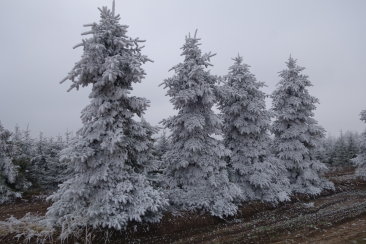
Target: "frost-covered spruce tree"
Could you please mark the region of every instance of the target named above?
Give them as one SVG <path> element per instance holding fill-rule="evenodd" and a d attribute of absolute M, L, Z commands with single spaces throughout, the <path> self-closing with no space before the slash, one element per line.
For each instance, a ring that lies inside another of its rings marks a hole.
<path fill-rule="evenodd" d="M 156 148 L 158 156 L 161 159 L 164 154 L 169 150 L 170 144 L 170 143 L 166 134 L 166 133 L 165 129 L 162 134 L 158 139 L 156 144 Z"/>
<path fill-rule="evenodd" d="M 168 143 L 169 143 L 165 135 L 165 130 L 163 134 L 160 138 L 154 139 L 151 136 L 151 140 L 153 143 L 151 149 L 153 153 L 153 161 L 154 163 L 149 165 L 149 167 L 147 167 L 148 171 L 147 175 L 153 184 L 154 187 L 159 188 L 164 187 L 163 181 L 164 182 L 163 172 L 165 168 L 165 161 L 163 160 L 163 156 L 166 152 L 167 151 L 169 146 Z"/>
<path fill-rule="evenodd" d="M 44 137 L 42 132 L 41 132 L 38 140 L 35 144 L 35 156 L 31 159 L 32 166 L 29 172 L 34 182 L 36 187 L 41 190 L 46 190 L 48 191 L 57 189 L 58 184 L 62 183 L 68 178 L 67 173 L 67 166 L 64 162 L 60 162 L 60 154 L 61 150 L 65 147 L 63 142 L 60 136 L 56 141 L 51 138 L 48 139 Z"/>
<path fill-rule="evenodd" d="M 366 180 L 366 131 L 362 133 L 360 137 L 360 145 L 359 152 L 356 158 L 351 161 L 357 165 L 356 172 L 356 176 L 357 176 L 365 180 Z M 361 120 L 366 123 L 366 110 L 363 110 L 360 115 L 361 115 Z"/>
<path fill-rule="evenodd" d="M 144 129 L 145 141 L 144 139 L 145 147 L 144 145 L 145 150 L 142 152 L 140 152 L 140 155 L 145 157 L 144 159 L 140 159 L 144 162 L 147 164 L 143 167 L 145 168 L 147 174 L 155 170 L 158 164 L 158 160 L 155 146 L 154 146 L 156 139 L 152 137 L 159 131 L 158 127 L 155 127 L 151 125 L 143 118 L 142 117 L 141 122 L 142 128 Z"/>
<path fill-rule="evenodd" d="M 302 193 L 312 195 L 318 194 L 324 189 L 331 189 L 335 186 L 325 178 L 321 176 L 328 168 L 316 158 L 316 148 L 320 146 L 321 140 L 324 136 L 324 129 L 318 125 L 316 120 L 313 117 L 318 99 L 310 95 L 308 89 L 311 84 L 307 76 L 302 74 L 304 68 L 297 65 L 296 60 L 290 57 L 287 63 L 287 69 L 280 72 L 281 79 L 276 90 L 272 93 L 273 105 L 273 110 L 275 114 L 275 120 L 272 127 L 272 131 L 274 135 L 274 149 L 278 158 L 287 168 L 289 180 L 294 193 Z"/>
<path fill-rule="evenodd" d="M 157 162 L 156 169 L 159 173 L 163 172 L 166 166 L 165 162 L 163 159 L 164 155 L 169 151 L 170 145 L 171 144 L 166 134 L 166 133 L 165 129 L 162 134 L 157 140 L 155 144 L 156 155 L 158 160 Z"/>
<path fill-rule="evenodd" d="M 270 147 L 271 140 L 268 133 L 270 122 L 270 113 L 266 109 L 265 100 L 266 96 L 264 92 L 260 90 L 265 84 L 262 82 L 258 82 L 255 77 L 249 70 L 249 66 L 243 63 L 243 58 L 239 56 L 234 59 L 234 64 L 229 68 L 229 72 L 225 79 L 225 83 L 220 89 L 220 107 L 223 117 L 223 122 L 224 142 L 226 147 L 231 150 L 228 169 L 230 180 L 239 186 L 242 191 L 241 201 L 258 200 L 276 203 L 280 201 L 284 201 L 289 199 L 290 189 L 286 174 L 286 168 L 282 165 L 275 158 L 271 156 Z"/>
<path fill-rule="evenodd" d="M 334 156 L 332 162 L 331 161 L 333 167 L 334 166 L 346 165 L 348 161 L 348 151 L 346 139 L 342 131 L 341 130 L 340 136 L 337 140 L 334 146 Z"/>
<path fill-rule="evenodd" d="M 49 141 L 50 145 L 49 152 L 50 162 L 50 166 L 49 171 L 50 179 L 53 185 L 58 186 L 58 184 L 62 183 L 71 177 L 69 175 L 68 164 L 62 161 L 60 163 L 60 158 L 61 152 L 65 147 L 66 145 L 62 137 L 63 136 L 57 136 L 55 140 L 50 139 Z"/>
<path fill-rule="evenodd" d="M 99 228 L 124 229 L 130 221 L 144 221 L 155 222 L 160 220 L 162 208 L 167 204 L 161 193 L 153 189 L 146 178 L 144 168 L 149 158 L 145 155 L 150 143 L 147 133 L 146 126 L 142 122 L 134 120 L 134 116 L 141 116 L 148 105 L 148 101 L 143 98 L 131 96 L 132 84 L 141 82 L 145 75 L 142 65 L 148 61 L 147 57 L 141 54 L 140 40 L 127 37 L 127 26 L 119 24 L 120 17 L 114 13 L 114 6 L 112 11 L 104 7 L 100 11 L 100 22 L 89 25 L 92 30 L 86 33 L 93 36 L 82 41 L 84 52 L 81 59 L 67 76 L 72 82 L 70 89 L 92 85 L 92 90 L 89 96 L 91 100 L 90 104 L 82 110 L 82 119 L 83 127 L 77 132 L 77 136 L 69 146 L 61 154 L 61 160 L 70 164 L 74 171 L 73 176 L 61 185 L 58 191 L 49 197 L 54 203 L 48 210 L 47 216 L 52 223 L 62 227 L 61 239 L 83 228 L 88 227 Z"/>
<path fill-rule="evenodd" d="M 15 184 L 18 173 L 18 167 L 14 165 L 10 156 L 10 152 L 11 148 L 9 139 L 11 134 L 8 130 L 3 127 L 0 122 L 0 204 L 8 202 L 16 198 L 21 197 L 21 194 L 13 189 Z"/>
<path fill-rule="evenodd" d="M 167 95 L 171 97 L 171 101 L 178 114 L 167 119 L 162 122 L 171 132 L 171 146 L 162 159 L 166 165 L 165 176 L 169 188 L 168 193 L 171 203 L 178 208 L 184 210 L 201 210 L 210 212 L 212 215 L 221 217 L 236 214 L 237 206 L 233 203 L 234 199 L 240 195 L 240 189 L 233 184 L 229 182 L 224 157 L 228 156 L 228 151 L 213 135 L 219 133 L 221 125 L 219 118 L 212 110 L 215 100 L 217 78 L 206 69 L 210 65 L 210 58 L 214 55 L 201 53 L 199 40 L 195 33 L 194 37 L 187 36 L 182 49 L 183 62 L 171 68 L 176 73 L 172 77 L 167 79 L 162 83 L 167 90 Z"/>
<path fill-rule="evenodd" d="M 16 126 L 10 138 L 11 147 L 10 154 L 11 159 L 13 163 L 17 168 L 17 173 L 18 171 L 16 182 L 15 180 L 14 188 L 19 191 L 24 192 L 29 189 L 32 185 L 32 178 L 29 172 L 32 166 L 31 164 L 31 160 L 34 155 L 34 150 L 33 152 L 34 145 L 33 141 L 30 135 L 30 131 L 28 126 L 26 130 L 22 130 L 17 126 Z"/>
<path fill-rule="evenodd" d="M 35 187 L 41 189 L 49 186 L 48 176 L 46 172 L 49 167 L 48 161 L 48 147 L 49 145 L 44 137 L 42 132 L 40 132 L 39 137 L 39 138 L 35 143 L 34 145 L 35 153 L 34 157 L 31 160 L 31 167 L 29 172 L 29 176 L 33 183 L 33 187 Z"/>

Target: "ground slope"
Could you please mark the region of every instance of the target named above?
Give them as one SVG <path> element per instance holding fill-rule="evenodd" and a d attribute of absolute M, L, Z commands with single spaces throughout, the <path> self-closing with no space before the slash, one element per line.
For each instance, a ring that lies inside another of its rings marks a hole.
<path fill-rule="evenodd" d="M 224 220 L 205 215 L 195 215 L 187 213 L 179 217 L 174 217 L 166 214 L 161 224 L 145 226 L 133 226 L 126 232 L 114 235 L 111 239 L 111 243 L 221 243 L 366 243 L 366 182 L 357 181 L 353 175 L 353 169 L 343 169 L 330 173 L 327 177 L 336 183 L 337 192 L 326 192 L 321 196 L 314 198 L 299 196 L 291 202 L 275 207 L 260 203 L 253 202 L 241 208 L 240 214 L 235 218 Z M 48 205 L 44 201 L 38 200 L 32 201 L 20 202 L 16 204 L 0 206 L 0 221 L 12 215 L 19 217 L 28 212 L 40 214 L 44 213 Z M 14 243 L 13 234 L 4 234 L 0 234 L 0 243 Z M 103 243 L 97 234 L 92 243 Z M 132 230 L 137 227 L 137 231 Z"/>

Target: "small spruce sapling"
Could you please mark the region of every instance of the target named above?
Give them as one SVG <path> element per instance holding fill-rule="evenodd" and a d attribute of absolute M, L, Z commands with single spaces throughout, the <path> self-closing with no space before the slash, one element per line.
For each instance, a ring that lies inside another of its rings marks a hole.
<path fill-rule="evenodd" d="M 356 171 L 356 176 L 360 177 L 361 179 L 366 180 L 366 131 L 365 131 L 361 134 L 360 139 L 360 145 L 359 152 L 357 156 L 357 157 L 352 160 L 356 165 L 357 166 Z M 360 115 L 361 115 L 361 120 L 364 122 L 366 122 L 366 110 L 363 110 Z"/>
<path fill-rule="evenodd" d="M 3 127 L 0 122 L 0 204 L 6 203 L 11 201 L 22 196 L 20 193 L 14 190 L 14 185 L 16 184 L 16 180 L 18 175 L 18 167 L 14 165 L 10 157 L 10 152 L 11 148 L 10 139 L 11 134 L 8 130 Z"/>

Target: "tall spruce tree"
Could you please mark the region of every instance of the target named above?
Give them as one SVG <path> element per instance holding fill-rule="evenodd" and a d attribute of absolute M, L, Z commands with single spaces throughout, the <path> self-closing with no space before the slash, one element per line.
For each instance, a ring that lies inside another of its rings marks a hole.
<path fill-rule="evenodd" d="M 365 131 L 361 134 L 360 139 L 360 145 L 359 152 L 357 156 L 357 157 L 352 160 L 356 165 L 357 166 L 356 171 L 356 176 L 360 177 L 361 179 L 366 180 L 366 131 Z M 366 123 L 366 110 L 363 110 L 360 115 L 361 115 L 361 120 Z"/>
<path fill-rule="evenodd" d="M 319 194 L 324 189 L 331 189 L 335 186 L 321 175 L 328 169 L 327 167 L 316 158 L 316 149 L 324 136 L 325 130 L 317 124 L 317 122 L 313 117 L 318 99 L 310 95 L 308 89 L 311 84 L 307 76 L 302 74 L 304 68 L 297 65 L 296 60 L 290 57 L 287 63 L 287 69 L 280 72 L 281 79 L 276 90 L 272 93 L 273 105 L 273 110 L 275 114 L 275 120 L 272 127 L 272 131 L 275 135 L 274 142 L 274 148 L 277 156 L 287 168 L 289 178 L 292 189 L 295 193 L 303 193 L 311 195 Z"/>
<path fill-rule="evenodd" d="M 275 158 L 271 156 L 270 147 L 270 138 L 268 132 L 270 124 L 270 114 L 266 109 L 265 100 L 266 96 L 264 92 L 260 90 L 265 84 L 262 82 L 258 82 L 255 77 L 249 70 L 249 66 L 243 63 L 243 58 L 239 56 L 233 59 L 234 63 L 229 69 L 229 73 L 225 78 L 225 84 L 221 87 L 220 106 L 223 116 L 223 122 L 224 142 L 226 147 L 231 150 L 229 165 L 229 172 L 230 180 L 240 186 L 243 193 L 241 201 L 254 200 L 258 200 L 272 202 L 284 201 L 289 199 L 290 189 L 286 174 L 286 168 L 282 165 Z"/>
<path fill-rule="evenodd" d="M 0 121 L 0 204 L 8 202 L 16 198 L 21 197 L 21 194 L 14 189 L 14 185 L 16 184 L 16 180 L 18 175 L 18 167 L 14 165 L 10 156 L 11 147 L 10 140 L 11 132 L 5 129 L 2 125 Z"/>
<path fill-rule="evenodd" d="M 171 130 L 171 146 L 165 154 L 164 159 L 166 166 L 165 175 L 169 189 L 168 194 L 173 205 L 184 210 L 202 210 L 210 212 L 212 215 L 221 217 L 235 214 L 238 208 L 232 201 L 240 195 L 240 189 L 229 181 L 227 173 L 225 158 L 229 152 L 213 135 L 220 133 L 221 122 L 212 109 L 216 99 L 217 85 L 217 77 L 210 74 L 207 68 L 210 64 L 211 53 L 202 54 L 196 34 L 192 37 L 188 35 L 182 48 L 182 54 L 184 61 L 171 69 L 175 72 L 173 77 L 167 79 L 162 83 L 167 90 L 167 95 L 171 97 L 171 101 L 178 114 L 163 121 L 164 125 Z"/>
<path fill-rule="evenodd" d="M 145 98 L 131 96 L 132 84 L 141 82 L 145 75 L 142 65 L 150 59 L 141 54 L 140 40 L 127 37 L 127 26 L 119 24 L 120 16 L 115 14 L 113 1 L 113 10 L 103 7 L 100 11 L 100 19 L 99 23 L 90 24 L 91 30 L 83 34 L 93 34 L 90 38 L 84 39 L 80 45 L 84 48 L 83 56 L 66 78 L 72 81 L 71 89 L 92 85 L 92 90 L 89 96 L 91 100 L 90 104 L 83 110 L 81 117 L 83 126 L 77 133 L 77 138 L 62 152 L 61 160 L 70 164 L 74 171 L 73 176 L 61 185 L 58 191 L 49 197 L 54 203 L 48 210 L 47 215 L 51 222 L 62 227 L 61 239 L 83 228 L 87 227 L 100 228 L 110 228 L 118 230 L 124 229 L 130 221 L 142 221 L 157 222 L 161 217 L 161 210 L 167 203 L 161 193 L 152 188 L 145 175 L 145 167 L 149 158 L 145 155 L 151 143 L 148 137 L 145 122 L 135 121 L 133 116 L 142 116 L 149 103 Z"/>

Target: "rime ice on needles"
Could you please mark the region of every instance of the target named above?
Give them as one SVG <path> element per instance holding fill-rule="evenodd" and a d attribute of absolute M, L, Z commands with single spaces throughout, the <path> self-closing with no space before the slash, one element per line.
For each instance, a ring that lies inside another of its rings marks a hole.
<path fill-rule="evenodd" d="M 41 132 L 39 138 L 34 145 L 35 149 L 35 155 L 31 161 L 32 166 L 29 171 L 30 176 L 38 185 L 38 187 L 44 190 L 53 190 L 57 189 L 58 184 L 64 182 L 68 177 L 67 164 L 64 162 L 59 162 L 60 154 L 61 150 L 65 147 L 65 143 L 63 142 L 61 137 L 58 137 L 57 140 L 53 140 L 53 138 L 45 138 Z"/>
<path fill-rule="evenodd" d="M 26 130 L 21 130 L 18 125 L 15 129 L 10 138 L 11 143 L 11 147 L 10 154 L 13 164 L 17 166 L 18 170 L 17 179 L 13 187 L 18 190 L 23 192 L 29 189 L 32 185 L 31 181 L 32 177 L 29 175 L 29 171 L 32 168 L 30 162 L 33 156 L 34 156 L 34 152 L 33 148 L 34 144 L 33 140 L 30 135 L 30 131 L 28 127 Z"/>
<path fill-rule="evenodd" d="M 357 165 L 356 174 L 359 177 L 365 180 L 366 180 L 366 131 L 362 133 L 360 137 L 360 149 L 359 153 L 355 159 L 353 159 L 353 162 Z M 361 115 L 361 120 L 364 122 L 366 122 L 366 110 L 363 110 L 360 115 Z"/>
<path fill-rule="evenodd" d="M 229 165 L 228 164 L 230 180 L 239 186 L 242 191 L 241 201 L 258 200 L 272 202 L 284 201 L 289 199 L 290 190 L 286 174 L 286 169 L 276 160 L 271 156 L 269 151 L 270 139 L 268 133 L 270 122 L 270 114 L 265 107 L 265 101 L 266 95 L 260 90 L 265 84 L 256 80 L 255 76 L 249 72 L 249 66 L 243 63 L 242 57 L 239 56 L 234 59 L 234 63 L 229 69 L 229 73 L 225 78 L 225 83 L 220 89 L 220 106 L 223 116 L 223 122 L 224 142 L 226 147 L 231 150 Z"/>
<path fill-rule="evenodd" d="M 145 176 L 145 168 L 151 158 L 146 154 L 150 147 L 149 133 L 145 122 L 135 121 L 133 116 L 141 116 L 149 104 L 146 99 L 129 95 L 134 83 L 141 82 L 145 75 L 142 65 L 149 60 L 146 56 L 141 54 L 140 40 L 127 37 L 127 26 L 119 24 L 120 17 L 105 7 L 100 12 L 100 22 L 91 25 L 91 37 L 83 40 L 82 44 L 84 51 L 81 59 L 67 76 L 72 82 L 70 89 L 92 85 L 92 90 L 89 96 L 91 100 L 90 104 L 82 110 L 81 116 L 83 127 L 77 132 L 77 136 L 69 146 L 62 152 L 61 160 L 70 163 L 74 171 L 73 177 L 62 184 L 57 192 L 50 197 L 53 202 L 52 206 L 48 209 L 47 216 L 53 223 L 62 227 L 62 238 L 74 233 L 79 229 L 88 226 L 94 227 L 113 228 L 119 230 L 125 228 L 129 221 L 158 221 L 161 216 L 161 210 L 167 203 L 160 193 L 152 188 Z"/>
<path fill-rule="evenodd" d="M 11 201 L 16 198 L 21 197 L 20 193 L 14 191 L 9 185 L 15 185 L 18 174 L 18 168 L 13 163 L 9 156 L 10 151 L 11 149 L 9 140 L 11 133 L 3 127 L 0 122 L 0 204 Z"/>
<path fill-rule="evenodd" d="M 164 154 L 169 150 L 170 146 L 170 142 L 166 134 L 166 133 L 165 129 L 162 134 L 158 139 L 156 145 L 157 153 L 160 160 L 161 160 Z"/>
<path fill-rule="evenodd" d="M 169 189 L 168 192 L 171 202 L 177 207 L 184 210 L 205 210 L 218 217 L 236 214 L 237 208 L 232 202 L 240 193 L 240 189 L 228 181 L 225 158 L 229 153 L 219 141 L 211 136 L 220 132 L 221 123 L 217 115 L 213 112 L 212 108 L 216 99 L 216 90 L 217 78 L 208 72 L 207 67 L 211 65 L 209 61 L 213 54 L 201 54 L 199 39 L 195 36 L 188 35 L 182 48 L 183 62 L 173 67 L 174 75 L 162 82 L 178 114 L 163 121 L 164 125 L 171 130 L 171 146 L 163 158 L 166 165 L 165 175 Z"/>
<path fill-rule="evenodd" d="M 314 114 L 313 112 L 316 108 L 317 99 L 309 94 L 307 87 L 312 86 L 307 76 L 300 73 L 305 69 L 296 64 L 296 60 L 290 57 L 287 63 L 287 69 L 280 72 L 281 79 L 276 90 L 272 93 L 273 105 L 273 110 L 275 114 L 275 120 L 272 127 L 272 131 L 275 135 L 274 146 L 278 159 L 284 164 L 287 169 L 290 182 L 292 189 L 295 193 L 303 193 L 311 195 L 319 194 L 324 189 L 331 189 L 334 187 L 332 183 L 321 176 L 328 168 L 316 158 L 316 148 L 320 145 L 320 141 L 324 136 L 324 129 L 318 125 L 316 120 L 313 118 Z"/>
<path fill-rule="evenodd" d="M 166 134 L 165 130 L 164 130 L 161 136 L 158 138 L 157 139 L 155 146 L 157 158 L 157 163 L 154 170 L 156 171 L 157 175 L 161 174 L 164 170 L 166 166 L 164 161 L 163 158 L 167 151 L 169 150 L 170 146 L 170 142 Z M 163 177 L 159 177 L 162 179 L 159 180 L 163 180 Z"/>

